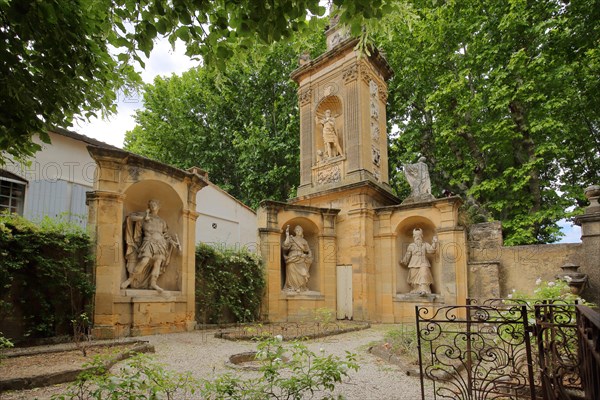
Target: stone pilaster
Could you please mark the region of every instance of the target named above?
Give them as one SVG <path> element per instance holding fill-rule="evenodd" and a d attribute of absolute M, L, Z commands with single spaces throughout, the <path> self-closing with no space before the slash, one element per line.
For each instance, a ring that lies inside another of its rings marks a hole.
<path fill-rule="evenodd" d="M 582 241 L 582 258 L 581 267 L 579 271 L 587 274 L 589 278 L 589 286 L 582 294 L 586 300 L 600 304 L 600 202 L 599 204 L 600 186 L 594 185 L 585 190 L 586 197 L 590 200 L 590 204 L 586 209 L 584 214 L 575 218 L 575 223 L 581 227 L 582 233 L 581 239 Z"/>

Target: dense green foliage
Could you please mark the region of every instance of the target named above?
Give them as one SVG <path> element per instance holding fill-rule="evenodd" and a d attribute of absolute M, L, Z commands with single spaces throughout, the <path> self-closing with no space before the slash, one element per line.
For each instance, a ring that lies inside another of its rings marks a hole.
<path fill-rule="evenodd" d="M 400 133 L 391 140 L 390 163 L 392 184 L 403 194 L 407 186 L 398 167 L 423 155 L 427 158 L 436 195 L 447 189 L 466 198 L 469 212 L 474 220 L 494 219 L 502 221 L 505 239 L 508 245 L 551 242 L 560 237 L 556 221 L 570 215 L 565 209 L 583 204 L 583 188 L 598 181 L 600 167 L 600 2 L 596 0 L 578 0 L 567 2 L 548 0 L 477 1 L 473 0 L 442 2 L 426 0 L 410 1 L 418 17 L 410 26 L 397 24 L 393 33 L 379 39 L 396 74 L 390 84 L 389 125 L 398 124 Z"/>
<path fill-rule="evenodd" d="M 43 141 L 50 142 L 45 130 L 54 125 L 69 126 L 74 115 L 79 114 L 89 117 L 96 111 L 115 111 L 116 90 L 127 84 L 133 84 L 140 81 L 132 66 L 113 57 L 109 52 L 109 44 L 114 44 L 112 32 L 112 14 L 109 9 L 111 1 L 103 0 L 63 0 L 55 1 L 5 0 L 0 2 L 0 76 L 4 77 L 0 81 L 0 166 L 5 160 L 5 151 L 12 156 L 23 157 L 31 155 L 41 147 L 31 141 L 32 135 L 38 132 Z"/>
<path fill-rule="evenodd" d="M 295 187 L 299 181 L 299 123 L 296 88 L 288 75 L 298 66 L 296 50 L 285 44 L 275 44 L 263 53 L 252 53 L 253 57 L 242 62 L 231 60 L 226 71 L 217 79 L 205 68 L 192 69 L 181 76 L 155 79 L 154 84 L 145 86 L 144 109 L 137 111 L 136 118 L 138 126 L 126 134 L 125 146 L 127 150 L 182 168 L 198 166 L 208 171 L 210 180 L 246 204 L 255 207 L 263 199 L 286 200 L 295 194 Z M 324 51 L 324 36 L 318 31 L 300 40 L 315 56 Z"/>
<path fill-rule="evenodd" d="M 200 323 L 250 322 L 258 319 L 265 283 L 264 270 L 261 262 L 257 255 L 244 249 L 237 250 L 231 249 L 220 250 L 205 244 L 199 244 L 196 249 L 196 320 Z"/>
<path fill-rule="evenodd" d="M 189 399 L 193 398 L 212 399 L 232 399 L 243 400 L 276 399 L 296 400 L 314 398 L 315 392 L 322 391 L 318 398 L 323 399 L 344 398 L 335 396 L 331 393 L 337 384 L 347 377 L 350 369 L 359 370 L 355 355 L 347 352 L 344 358 L 311 352 L 304 344 L 297 342 L 285 344 L 273 337 L 263 339 L 257 346 L 257 360 L 260 364 L 258 377 L 244 378 L 231 374 L 219 375 L 212 381 L 194 378 L 189 372 L 184 373 L 171 371 L 157 362 L 150 356 L 143 354 L 138 354 L 126 361 L 124 366 L 111 373 L 107 369 L 102 358 L 95 359 L 90 365 L 93 369 L 80 375 L 76 381 L 69 386 L 64 394 L 55 395 L 51 398 L 55 400 L 76 399 L 80 400 L 89 399 Z"/>
<path fill-rule="evenodd" d="M 91 260 L 89 256 L 90 240 L 88 236 L 81 228 L 62 222 L 53 222 L 46 218 L 41 225 L 36 225 L 18 216 L 5 214 L 0 216 L 0 287 L 2 291 L 0 297 L 0 323 L 4 332 L 10 336 L 9 331 L 18 331 L 21 326 L 24 336 L 35 338 L 71 333 L 72 325 L 71 320 L 82 314 L 91 303 L 93 292 L 91 269 Z"/>
<path fill-rule="evenodd" d="M 44 131 L 53 125 L 68 126 L 75 115 L 92 116 L 96 111 L 115 112 L 116 90 L 141 83 L 139 75 L 133 68 L 136 63 L 144 67 L 143 56 L 148 57 L 157 38 L 166 36 L 173 45 L 178 39 L 185 43 L 188 55 L 201 58 L 205 64 L 225 71 L 228 60 L 244 60 L 248 49 L 258 50 L 272 42 L 287 39 L 299 32 L 314 30 L 318 20 L 312 15 L 323 15 L 326 10 L 318 0 L 281 0 L 265 2 L 261 0 L 220 1 L 164 0 L 57 0 L 53 1 L 2 0 L 0 6 L 0 74 L 9 78 L 0 80 L 0 165 L 5 162 L 6 152 L 17 157 L 29 156 L 41 148 L 30 140 L 36 131 L 44 141 L 50 140 Z M 341 6 L 342 20 L 351 24 L 354 32 L 360 33 L 363 24 L 380 16 L 397 2 L 389 0 L 374 2 L 363 0 L 344 1 L 336 0 L 331 3 Z"/>

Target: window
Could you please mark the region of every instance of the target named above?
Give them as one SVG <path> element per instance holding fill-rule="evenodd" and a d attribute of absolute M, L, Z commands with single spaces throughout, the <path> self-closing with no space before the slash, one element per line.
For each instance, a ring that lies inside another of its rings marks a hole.
<path fill-rule="evenodd" d="M 24 181 L 17 176 L 6 171 L 0 171 L 0 212 L 7 210 L 11 213 L 23 214 L 23 209 L 26 185 L 26 181 Z"/>

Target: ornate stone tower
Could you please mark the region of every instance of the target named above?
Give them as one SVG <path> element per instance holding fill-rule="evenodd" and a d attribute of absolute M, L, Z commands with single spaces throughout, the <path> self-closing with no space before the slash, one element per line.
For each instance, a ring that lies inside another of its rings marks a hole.
<path fill-rule="evenodd" d="M 457 224 L 460 198 L 435 199 L 432 195 L 409 204 L 402 204 L 392 192 L 388 182 L 388 146 L 386 128 L 387 81 L 393 73 L 383 56 L 375 49 L 370 49 L 370 55 L 361 55 L 355 49 L 358 40 L 349 37 L 334 25 L 327 33 L 327 52 L 313 60 L 301 59 L 301 66 L 290 75 L 299 84 L 300 130 L 300 183 L 296 197 L 286 203 L 265 201 L 257 211 L 260 251 L 266 266 L 267 287 L 263 309 L 264 317 L 271 321 L 294 321 L 320 309 L 334 310 L 338 319 L 374 320 L 386 322 L 414 321 L 414 304 L 464 303 L 466 294 L 466 267 L 464 231 Z M 400 266 L 417 230 L 425 243 L 436 243 L 436 255 L 432 254 L 425 268 L 431 272 L 427 282 L 422 284 L 426 293 L 415 293 L 408 266 Z"/>
<path fill-rule="evenodd" d="M 392 195 L 388 183 L 388 166 L 386 120 L 387 81 L 393 74 L 386 61 L 376 49 L 372 49 L 371 56 L 361 55 L 354 49 L 359 40 L 349 38 L 336 25 L 326 32 L 328 51 L 317 58 L 309 61 L 293 72 L 291 76 L 299 85 L 300 126 L 301 138 L 301 176 L 297 202 L 319 204 L 318 198 L 325 194 L 349 186 L 366 185 L 381 194 L 383 202 L 388 204 L 398 202 Z M 389 195 L 388 201 L 383 200 Z"/>

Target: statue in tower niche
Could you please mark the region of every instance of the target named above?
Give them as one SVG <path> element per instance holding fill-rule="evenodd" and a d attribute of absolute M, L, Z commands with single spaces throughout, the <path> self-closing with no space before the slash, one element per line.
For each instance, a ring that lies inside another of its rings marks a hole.
<path fill-rule="evenodd" d="M 286 237 L 282 245 L 284 252 L 284 257 L 286 268 L 286 279 L 284 291 L 293 292 L 300 292 L 309 290 L 307 286 L 310 277 L 309 270 L 313 260 L 313 256 L 307 241 L 303 236 L 303 230 L 301 226 L 297 225 L 294 230 L 295 235 L 291 236 L 289 232 L 289 224 L 286 229 Z"/>
<path fill-rule="evenodd" d="M 331 115 L 331 110 L 327 109 L 324 114 L 323 118 L 319 119 L 318 114 L 316 117 L 316 122 L 322 125 L 322 131 L 323 139 L 325 147 L 325 151 L 327 158 L 331 158 L 343 155 L 335 125 L 335 117 Z"/>
<path fill-rule="evenodd" d="M 153 289 L 159 292 L 164 290 L 157 285 L 157 280 L 169 264 L 173 249 L 177 248 L 181 252 L 181 247 L 177 235 L 171 236 L 168 232 L 167 224 L 158 214 L 161 205 L 158 200 L 152 199 L 148 201 L 148 209 L 144 212 L 133 212 L 126 217 L 125 238 L 126 252 L 125 256 L 127 265 L 128 279 L 121 286 L 122 290 L 131 287 L 137 289 Z"/>
<path fill-rule="evenodd" d="M 405 164 L 403 167 L 405 176 L 411 188 L 411 193 L 409 197 L 402 202 L 405 203 L 434 200 L 435 199 L 431 192 L 431 183 L 427 165 L 425 162 L 425 157 L 420 157 L 417 163 L 411 164 Z"/>
<path fill-rule="evenodd" d="M 431 285 L 433 282 L 433 277 L 431 273 L 431 265 L 426 255 L 436 253 L 438 246 L 438 241 L 437 236 L 433 236 L 432 245 L 423 241 L 423 230 L 419 228 L 413 230 L 413 242 L 408 247 L 407 251 L 400 264 L 408 267 L 409 271 L 407 281 L 411 287 L 410 293 L 423 295 L 431 293 Z"/>

